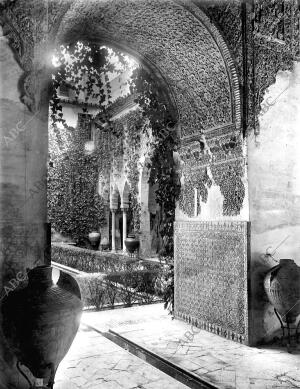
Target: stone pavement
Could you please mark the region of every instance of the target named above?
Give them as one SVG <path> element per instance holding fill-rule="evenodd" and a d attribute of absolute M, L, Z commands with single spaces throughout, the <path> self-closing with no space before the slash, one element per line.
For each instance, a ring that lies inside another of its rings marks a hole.
<path fill-rule="evenodd" d="M 172 319 L 163 308 L 161 303 L 152 305 L 98 312 L 85 312 L 81 321 L 101 331 L 107 331 L 111 329 L 126 338 L 178 365 L 223 389 L 235 388 L 242 389 L 300 388 L 300 347 L 295 348 L 292 354 L 287 353 L 286 348 L 277 346 L 249 347 L 228 340 L 206 331 L 193 328 L 194 335 L 190 324 Z"/>
<path fill-rule="evenodd" d="M 163 388 L 186 389 L 187 387 L 174 379 L 118 346 L 101 335 L 82 324 L 72 346 L 67 355 L 60 365 L 57 372 L 54 389 L 124 389 L 159 389 Z"/>

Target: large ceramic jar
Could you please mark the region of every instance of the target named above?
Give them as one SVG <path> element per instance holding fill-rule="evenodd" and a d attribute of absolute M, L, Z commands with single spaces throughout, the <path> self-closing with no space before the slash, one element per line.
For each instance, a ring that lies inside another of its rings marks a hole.
<path fill-rule="evenodd" d="M 52 268 L 48 266 L 40 266 L 28 271 L 28 285 L 23 289 L 12 291 L 5 299 L 2 306 L 3 318 L 3 329 L 8 342 L 19 361 L 30 369 L 33 375 L 38 378 L 49 378 L 51 371 L 55 371 L 69 349 L 79 327 L 82 310 L 82 305 L 80 291 L 77 282 L 68 274 L 61 272 L 57 284 L 53 284 L 52 277 Z"/>
<path fill-rule="evenodd" d="M 95 232 L 93 232 L 89 233 L 88 237 L 89 237 L 90 242 L 93 246 L 97 246 L 99 244 L 100 240 L 100 234 L 101 233 L 93 231 Z"/>
<path fill-rule="evenodd" d="M 280 259 L 279 264 L 269 270 L 264 279 L 264 287 L 270 303 L 274 306 L 285 322 L 293 323 L 300 313 L 300 267 L 296 265 L 292 259 Z"/>
<path fill-rule="evenodd" d="M 127 238 L 125 240 L 125 244 L 127 251 L 131 254 L 133 254 L 139 247 L 139 241 L 135 236 L 135 234 L 129 234 Z"/>

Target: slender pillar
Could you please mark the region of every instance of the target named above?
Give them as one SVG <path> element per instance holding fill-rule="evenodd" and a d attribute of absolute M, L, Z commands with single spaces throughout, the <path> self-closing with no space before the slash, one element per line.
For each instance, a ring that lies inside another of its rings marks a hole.
<path fill-rule="evenodd" d="M 122 241 L 123 247 L 123 251 L 126 252 L 125 240 L 127 236 L 127 208 L 122 208 L 123 216 L 123 243 Z"/>
<path fill-rule="evenodd" d="M 195 187 L 194 189 L 194 216 L 196 217 L 198 214 L 198 191 Z"/>
<path fill-rule="evenodd" d="M 116 242 L 115 238 L 116 240 L 115 231 L 115 215 L 116 211 L 115 209 L 111 209 L 112 215 L 112 252 L 115 252 L 116 250 Z"/>

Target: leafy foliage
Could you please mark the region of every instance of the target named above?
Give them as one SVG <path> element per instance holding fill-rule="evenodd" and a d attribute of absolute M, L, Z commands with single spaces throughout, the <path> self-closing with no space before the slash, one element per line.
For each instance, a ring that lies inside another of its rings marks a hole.
<path fill-rule="evenodd" d="M 84 147 L 85 141 L 80 128 L 73 130 L 68 130 L 70 134 L 68 142 L 63 150 L 57 148 L 59 151 L 55 153 L 55 148 L 51 148 L 51 155 L 53 167 L 49 169 L 48 178 L 48 190 L 50 194 L 48 200 L 49 219 L 54 229 L 61 233 L 71 237 L 78 243 L 82 243 L 83 240 L 91 231 L 98 230 L 105 220 L 104 213 L 105 212 L 103 199 L 96 193 L 96 184 L 98 179 L 99 151 L 91 154 L 86 153 Z M 50 146 L 58 143 L 52 140 L 57 137 L 57 133 L 50 129 Z M 66 132 L 66 130 L 61 130 L 62 132 Z"/>
<path fill-rule="evenodd" d="M 118 73 L 126 68 L 126 58 L 124 54 L 116 50 L 109 49 L 104 46 L 101 47 L 96 44 L 78 42 L 71 46 L 61 46 L 55 53 L 56 66 L 52 75 L 52 96 L 50 102 L 50 110 L 51 108 L 50 118 L 55 129 L 58 123 L 61 123 L 66 129 L 67 125 L 63 113 L 63 109 L 58 94 L 59 88 L 64 86 L 74 91 L 75 97 L 75 101 L 79 102 L 80 99 L 84 99 L 83 112 L 88 112 L 88 103 L 94 101 L 98 101 L 98 109 L 97 116 L 99 125 L 110 124 L 109 108 L 111 104 L 111 88 L 108 75 L 114 72 Z M 112 58 L 117 57 L 117 65 L 113 63 Z"/>
<path fill-rule="evenodd" d="M 111 128 L 109 109 L 111 102 L 111 89 L 109 81 L 109 73 L 122 71 L 126 66 L 125 56 L 120 52 L 93 44 L 78 42 L 72 46 L 61 46 L 55 55 L 56 65 L 52 77 L 53 82 L 52 95 L 50 102 L 50 153 L 52 166 L 49 170 L 48 181 L 49 197 L 48 201 L 49 217 L 53 227 L 61 233 L 71 236 L 80 245 L 86 238 L 88 233 L 99 228 L 104 222 L 104 200 L 96 193 L 96 188 L 103 157 L 102 146 L 99 142 L 93 153 L 87 153 L 84 148 L 87 140 L 85 130 L 79 126 L 75 129 L 69 128 L 63 113 L 63 107 L 58 96 L 59 87 L 66 86 L 74 92 L 76 101 L 84 99 L 83 112 L 88 113 L 88 104 L 93 101 L 98 101 L 96 114 L 90 120 L 96 120 L 99 128 Z M 112 61 L 113 56 L 117 57 L 118 61 Z"/>
<path fill-rule="evenodd" d="M 174 306 L 174 267 L 173 263 L 174 247 L 174 228 L 176 201 L 179 199 L 180 191 L 180 179 L 176 170 L 173 156 L 173 152 L 177 150 L 179 140 L 175 131 L 175 122 L 168 108 L 168 105 L 165 100 L 163 91 L 156 81 L 144 68 L 140 67 L 133 72 L 131 87 L 131 91 L 138 96 L 136 101 L 143 111 L 143 115 L 148 119 L 155 141 L 150 164 L 151 172 L 149 182 L 153 185 L 158 182 L 158 188 L 156 191 L 156 200 L 161 207 L 162 213 L 162 220 L 160 228 L 160 233 L 163 239 L 163 247 L 160 252 L 160 258 L 163 258 L 166 264 L 166 269 L 163 277 L 162 290 L 165 306 L 172 314 Z"/>
<path fill-rule="evenodd" d="M 169 256 L 173 257 L 173 224 L 175 220 L 175 213 L 176 201 L 178 200 L 180 191 L 180 181 L 176 171 L 173 156 L 173 152 L 177 150 L 178 142 L 178 138 L 174 129 L 175 123 L 169 110 L 165 100 L 163 90 L 154 78 L 144 68 L 140 67 L 133 72 L 131 86 L 132 93 L 136 93 L 137 97 L 136 101 L 143 111 L 143 116 L 148 118 L 154 140 L 154 146 L 150 164 L 151 172 L 149 182 L 153 185 L 158 182 L 158 188 L 156 192 L 156 199 L 162 210 L 162 223 L 160 228 L 160 232 L 164 242 L 164 246 L 160 254 L 162 257 Z"/>

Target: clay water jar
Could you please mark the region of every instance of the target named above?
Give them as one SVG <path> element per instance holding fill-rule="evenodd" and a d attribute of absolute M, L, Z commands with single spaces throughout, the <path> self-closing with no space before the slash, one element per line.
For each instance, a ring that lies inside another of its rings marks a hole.
<path fill-rule="evenodd" d="M 296 265 L 292 259 L 280 259 L 279 264 L 269 270 L 264 279 L 264 288 L 270 302 L 276 309 L 281 316 L 284 322 L 294 323 L 297 317 L 300 313 L 300 267 Z"/>
<path fill-rule="evenodd" d="M 91 244 L 94 246 L 98 245 L 100 241 L 100 233 L 95 231 L 90 233 L 89 232 L 88 237 L 89 239 Z"/>
<path fill-rule="evenodd" d="M 57 284 L 52 283 L 52 268 L 48 266 L 39 266 L 28 271 L 28 285 L 24 288 L 10 292 L 2 304 L 3 322 L 3 331 L 10 347 L 20 362 L 28 367 L 34 376 L 38 378 L 47 378 L 58 366 L 68 351 L 73 341 L 79 327 L 82 310 L 82 305 L 80 291 L 76 280 L 67 273 L 61 272 Z"/>
<path fill-rule="evenodd" d="M 125 240 L 125 245 L 128 252 L 132 254 L 139 248 L 139 241 L 135 236 L 134 234 L 129 234 L 127 238 Z"/>

